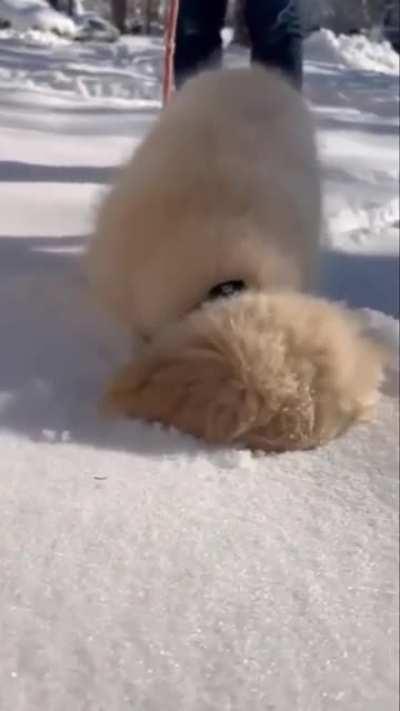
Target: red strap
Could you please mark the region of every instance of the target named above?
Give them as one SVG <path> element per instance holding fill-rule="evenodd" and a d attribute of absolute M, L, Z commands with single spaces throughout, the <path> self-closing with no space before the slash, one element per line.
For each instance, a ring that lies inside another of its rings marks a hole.
<path fill-rule="evenodd" d="M 165 30 L 165 50 L 164 67 L 163 90 L 163 104 L 165 106 L 171 97 L 174 85 L 174 70 L 173 70 L 175 46 L 176 29 L 179 9 L 179 0 L 170 0 Z"/>

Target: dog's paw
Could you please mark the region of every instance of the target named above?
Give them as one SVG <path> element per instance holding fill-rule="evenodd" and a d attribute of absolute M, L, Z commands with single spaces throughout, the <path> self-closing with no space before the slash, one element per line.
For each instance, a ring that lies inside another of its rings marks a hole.
<path fill-rule="evenodd" d="M 341 434 L 354 422 L 367 418 L 376 400 L 385 357 L 382 348 L 363 337 L 357 320 L 347 310 L 322 300 L 291 293 L 247 293 L 230 299 L 222 299 L 207 305 L 168 330 L 153 344 L 148 346 L 138 361 L 119 373 L 106 393 L 105 406 L 108 411 L 164 423 L 214 443 L 235 443 L 268 452 L 312 448 Z"/>

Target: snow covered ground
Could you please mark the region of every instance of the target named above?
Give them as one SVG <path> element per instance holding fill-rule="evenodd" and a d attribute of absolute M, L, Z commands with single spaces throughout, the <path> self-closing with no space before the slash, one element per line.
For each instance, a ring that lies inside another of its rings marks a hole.
<path fill-rule="evenodd" d="M 96 205 L 116 166 L 141 139 L 160 107 L 161 41 L 141 39 L 79 45 L 43 32 L 4 30 L 0 36 L 0 709 L 18 711 L 244 711 L 392 711 L 397 705 L 398 574 L 397 569 L 398 432 L 395 359 L 386 379 L 376 419 L 320 451 L 263 458 L 241 451 L 208 448 L 188 437 L 136 422 L 101 421 L 95 407 L 106 375 L 128 354 L 125 339 L 90 302 L 80 264 Z M 317 113 L 325 182 L 326 246 L 321 291 L 363 310 L 368 327 L 398 351 L 398 64 L 390 49 L 356 38 L 339 40 L 324 32 L 307 41 L 306 92 Z M 229 63 L 245 62 L 243 53 L 230 50 Z"/>
<path fill-rule="evenodd" d="M 57 34 L 72 37 L 76 34 L 77 29 L 72 19 L 50 7 L 46 0 L 0 0 L 0 18 L 7 21 L 12 25 L 13 29 L 23 32 L 32 28 L 46 32 L 56 32 Z"/>

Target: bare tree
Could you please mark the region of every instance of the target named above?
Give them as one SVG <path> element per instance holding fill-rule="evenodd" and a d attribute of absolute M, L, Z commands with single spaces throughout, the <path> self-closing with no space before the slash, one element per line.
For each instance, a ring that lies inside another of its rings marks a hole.
<path fill-rule="evenodd" d="M 381 23 L 386 9 L 391 4 L 398 4 L 398 0 L 299 0 L 303 19 L 305 27 L 310 27 L 318 25 L 326 26 L 337 32 L 344 32 L 354 29 L 368 28 Z"/>
<path fill-rule="evenodd" d="M 112 20 L 114 24 L 120 32 L 124 32 L 126 24 L 127 10 L 127 0 L 111 0 L 111 4 Z"/>

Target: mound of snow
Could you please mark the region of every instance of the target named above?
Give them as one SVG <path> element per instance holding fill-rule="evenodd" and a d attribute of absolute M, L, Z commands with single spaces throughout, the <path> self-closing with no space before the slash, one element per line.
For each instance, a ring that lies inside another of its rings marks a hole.
<path fill-rule="evenodd" d="M 31 29 L 35 29 L 47 32 L 56 32 L 61 35 L 72 37 L 76 34 L 76 26 L 73 20 L 49 7 L 45 0 L 0 0 L 0 17 L 10 22 L 14 29 L 18 31 L 25 31 Z"/>
<path fill-rule="evenodd" d="M 109 22 L 95 13 L 91 12 L 76 11 L 74 17 L 77 28 L 77 32 L 75 39 L 83 41 L 90 40 L 94 40 L 106 42 L 116 41 L 119 36 L 119 31 Z"/>
<path fill-rule="evenodd" d="M 324 29 L 308 37 L 307 46 L 315 52 L 319 51 L 322 56 L 329 55 L 338 62 L 353 69 L 378 72 L 397 76 L 400 72 L 400 58 L 387 41 L 375 41 L 363 35 L 355 35 L 351 36 L 343 35 L 336 36 L 331 30 Z"/>
<path fill-rule="evenodd" d="M 14 44 L 16 42 L 23 44 L 28 47 L 33 51 L 36 49 L 51 50 L 56 47 L 64 47 L 71 44 L 72 38 L 66 35 L 61 35 L 56 31 L 46 31 L 38 29 L 15 30 L 11 27 L 0 31 L 0 43 L 3 39 L 8 40 Z M 31 89 L 33 85 L 31 79 L 26 79 L 27 72 L 23 70 L 20 74 L 20 83 Z M 7 71 L 2 67 L 1 77 L 10 76 L 11 72 Z"/>

